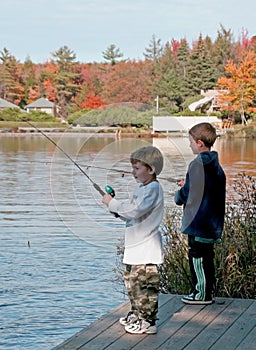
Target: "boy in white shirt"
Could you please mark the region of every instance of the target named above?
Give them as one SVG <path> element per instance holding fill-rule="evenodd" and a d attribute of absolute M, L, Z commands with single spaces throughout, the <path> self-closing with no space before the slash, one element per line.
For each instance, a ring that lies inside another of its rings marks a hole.
<path fill-rule="evenodd" d="M 134 191 L 131 201 L 125 202 L 119 201 L 108 194 L 103 196 L 102 202 L 107 205 L 110 212 L 118 214 L 122 220 L 126 221 L 125 240 L 125 245 L 123 261 L 125 265 L 124 276 L 124 280 L 131 305 L 131 310 L 126 317 L 120 318 L 120 323 L 125 326 L 125 330 L 129 333 L 136 334 L 153 334 L 157 333 L 156 323 L 158 310 L 158 299 L 160 278 L 157 265 L 163 263 L 162 241 L 159 229 L 164 213 L 164 200 L 162 188 L 156 177 L 161 173 L 163 166 L 163 157 L 160 151 L 156 147 L 150 146 L 145 146 L 133 152 L 130 157 L 130 161 L 132 165 L 132 173 L 134 177 L 139 184 Z"/>

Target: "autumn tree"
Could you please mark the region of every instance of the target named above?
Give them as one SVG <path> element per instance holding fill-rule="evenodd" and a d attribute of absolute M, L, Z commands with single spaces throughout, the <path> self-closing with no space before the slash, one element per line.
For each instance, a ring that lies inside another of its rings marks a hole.
<path fill-rule="evenodd" d="M 57 90 L 55 84 L 56 80 L 56 76 L 58 72 L 58 65 L 52 61 L 50 61 L 38 66 L 37 74 L 39 74 L 39 86 L 40 96 L 45 96 L 49 100 L 53 102 L 57 102 Z"/>
<path fill-rule="evenodd" d="M 248 51 L 243 59 L 240 64 L 235 64 L 232 60 L 228 60 L 226 67 L 226 77 L 219 78 L 217 84 L 220 89 L 220 95 L 219 100 L 223 107 L 221 108 L 231 111 L 238 111 L 241 116 L 242 123 L 246 125 L 245 113 L 256 112 L 256 102 L 255 98 L 256 94 L 256 55 L 254 51 Z"/>
<path fill-rule="evenodd" d="M 135 62 L 127 61 L 129 62 L 120 62 L 112 67 L 112 69 L 108 71 L 107 75 L 105 77 L 102 95 L 105 104 L 108 104 L 124 102 L 149 103 L 153 100 L 152 93 L 152 62 L 148 61 L 144 62 L 143 61 Z"/>
<path fill-rule="evenodd" d="M 111 44 L 106 50 L 102 52 L 103 56 L 104 59 L 112 65 L 115 65 L 118 61 L 118 59 L 124 56 L 123 53 L 122 54 L 120 50 L 115 44 Z"/>
<path fill-rule="evenodd" d="M 84 109 L 95 109 L 100 108 L 104 106 L 104 104 L 101 97 L 101 93 L 103 88 L 103 77 L 106 73 L 103 64 L 81 64 L 77 64 L 76 70 L 80 77 L 79 80 L 79 90 L 74 99 L 77 109 L 83 108 Z"/>

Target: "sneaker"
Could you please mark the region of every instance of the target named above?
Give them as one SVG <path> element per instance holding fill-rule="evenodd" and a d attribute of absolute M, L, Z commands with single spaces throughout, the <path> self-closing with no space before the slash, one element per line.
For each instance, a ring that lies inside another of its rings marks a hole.
<path fill-rule="evenodd" d="M 156 334 L 157 332 L 157 328 L 155 324 L 155 322 L 151 321 L 151 322 L 149 321 L 138 319 L 136 321 L 126 326 L 125 327 L 125 331 L 132 334 Z"/>
<path fill-rule="evenodd" d="M 127 315 L 128 316 L 122 317 L 119 319 L 119 323 L 124 326 L 128 325 L 133 322 L 137 320 L 137 316 L 132 312 L 134 311 L 130 311 Z"/>
<path fill-rule="evenodd" d="M 199 299 L 197 298 L 195 293 L 192 293 L 186 296 L 183 296 L 181 300 L 182 300 L 183 303 L 193 305 L 208 305 L 213 303 L 214 301 L 211 299 L 205 300 Z"/>

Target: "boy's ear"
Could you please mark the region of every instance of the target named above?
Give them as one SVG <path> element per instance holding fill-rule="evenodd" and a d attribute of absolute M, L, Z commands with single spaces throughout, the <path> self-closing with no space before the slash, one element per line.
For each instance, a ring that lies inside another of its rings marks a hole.
<path fill-rule="evenodd" d="M 204 147 L 205 145 L 204 141 L 203 141 L 199 139 L 197 142 L 197 143 L 200 147 Z"/>
<path fill-rule="evenodd" d="M 150 176 L 151 175 L 156 174 L 155 167 L 154 166 L 150 166 L 149 171 Z"/>

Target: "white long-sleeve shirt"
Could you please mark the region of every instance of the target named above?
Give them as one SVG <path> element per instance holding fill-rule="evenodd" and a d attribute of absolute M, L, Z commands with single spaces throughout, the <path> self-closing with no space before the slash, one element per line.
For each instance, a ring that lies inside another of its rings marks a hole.
<path fill-rule="evenodd" d="M 119 201 L 114 198 L 111 200 L 108 206 L 110 212 L 118 213 L 122 219 L 126 221 L 125 240 L 125 246 L 123 262 L 126 264 L 134 265 L 145 264 L 159 264 L 163 262 L 162 241 L 159 229 L 164 213 L 164 200 L 162 188 L 158 181 L 153 181 L 146 185 L 141 184 L 137 186 L 133 194 L 131 201 L 123 202 Z"/>

